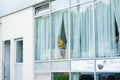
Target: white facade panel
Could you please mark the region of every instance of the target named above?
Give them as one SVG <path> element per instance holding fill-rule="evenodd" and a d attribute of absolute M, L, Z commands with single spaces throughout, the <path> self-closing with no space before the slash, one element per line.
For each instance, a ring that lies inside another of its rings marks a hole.
<path fill-rule="evenodd" d="M 39 3 L 42 2 L 47 1 L 45 0 L 11 0 L 13 1 L 9 0 L 0 0 L 0 7 L 1 5 L 0 12 L 0 17 L 6 15 L 17 11 L 25 8 Z"/>
<path fill-rule="evenodd" d="M 33 8 L 32 7 L 25 9 L 21 11 L 15 13 L 1 18 L 1 21 L 2 23 L 0 27 L 1 32 L 0 37 L 2 42 L 3 41 L 10 40 L 11 44 L 10 47 L 11 45 L 10 54 L 11 52 L 10 56 L 11 58 L 10 63 L 11 61 L 10 66 L 10 80 L 15 80 L 15 61 L 16 63 L 15 54 L 15 40 L 19 38 L 22 38 L 23 40 L 23 70 L 22 77 L 23 75 L 23 80 L 33 80 L 34 78 L 34 67 L 33 69 L 34 63 L 34 41 L 33 43 L 34 35 L 33 37 L 34 33 L 33 31 L 34 31 L 33 25 L 34 21 L 33 14 Z M 0 80 L 2 80 L 2 71 L 1 64 L 0 69 L 1 69 L 0 72 Z M 2 57 L 3 49 L 2 51 L 2 46 L 0 46 L 1 52 L 0 50 L 0 54 Z"/>

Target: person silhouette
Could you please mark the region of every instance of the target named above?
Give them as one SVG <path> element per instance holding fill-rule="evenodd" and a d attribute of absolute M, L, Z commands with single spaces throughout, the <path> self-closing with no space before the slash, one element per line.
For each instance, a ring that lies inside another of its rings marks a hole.
<path fill-rule="evenodd" d="M 114 76 L 113 75 L 109 75 L 107 79 L 108 80 L 116 80 Z"/>

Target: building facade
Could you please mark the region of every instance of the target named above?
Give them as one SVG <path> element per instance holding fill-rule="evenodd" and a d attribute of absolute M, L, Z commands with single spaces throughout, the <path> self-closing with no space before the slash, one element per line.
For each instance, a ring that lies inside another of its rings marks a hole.
<path fill-rule="evenodd" d="M 49 1 L 45 1 L 37 2 L 33 4 L 10 14 L 0 16 L 1 21 L 0 26 L 0 50 L 1 60 L 0 64 L 1 64 L 0 76 L 0 80 L 120 80 L 120 13 L 120 0 L 54 0 Z"/>

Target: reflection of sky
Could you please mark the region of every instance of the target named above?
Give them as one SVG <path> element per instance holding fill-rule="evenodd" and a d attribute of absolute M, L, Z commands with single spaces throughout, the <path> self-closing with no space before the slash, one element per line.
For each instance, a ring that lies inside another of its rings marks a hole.
<path fill-rule="evenodd" d="M 21 9 L 29 6 L 40 2 L 45 1 L 46 0 L 0 0 L 0 16 L 13 12 Z"/>

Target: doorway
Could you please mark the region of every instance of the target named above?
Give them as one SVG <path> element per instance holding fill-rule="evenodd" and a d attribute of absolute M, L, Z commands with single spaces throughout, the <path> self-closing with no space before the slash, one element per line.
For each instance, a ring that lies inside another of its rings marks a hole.
<path fill-rule="evenodd" d="M 3 44 L 3 52 L 4 50 L 3 55 L 3 74 L 4 72 L 3 76 L 3 80 L 10 80 L 10 40 L 6 41 L 4 41 Z"/>

